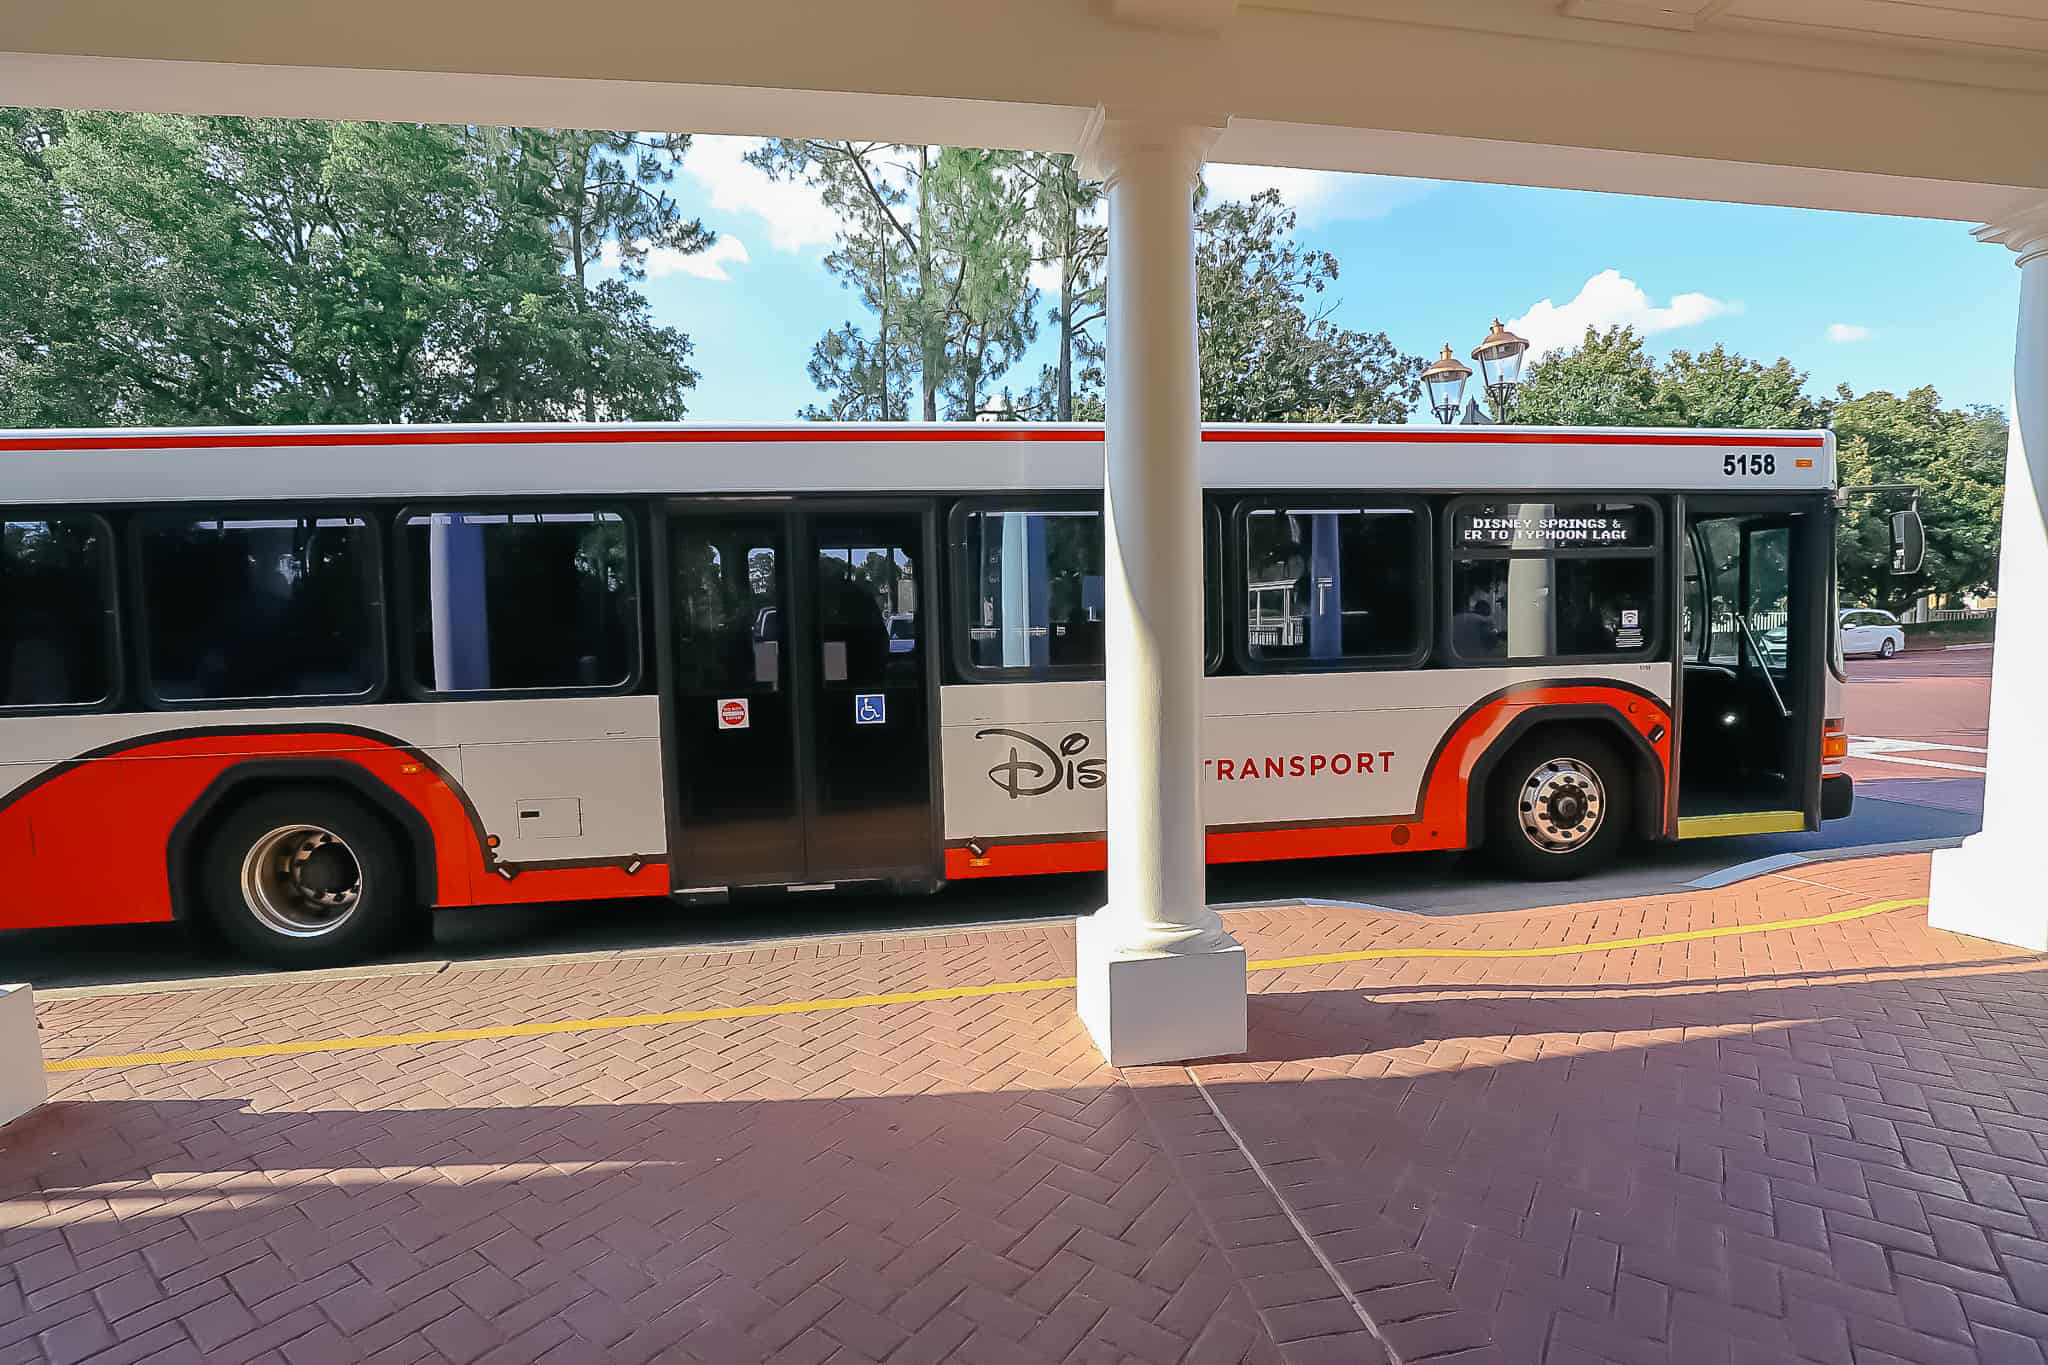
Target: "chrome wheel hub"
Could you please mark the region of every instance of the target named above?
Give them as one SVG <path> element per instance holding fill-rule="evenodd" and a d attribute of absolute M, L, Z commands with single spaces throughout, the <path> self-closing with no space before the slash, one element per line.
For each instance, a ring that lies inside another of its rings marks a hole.
<path fill-rule="evenodd" d="M 1567 853 L 1582 847 L 1596 835 L 1604 821 L 1606 795 L 1599 774 L 1592 767 L 1575 759 L 1560 756 L 1538 765 L 1526 779 L 1517 799 L 1520 827 L 1531 844 L 1548 853 Z"/>
<path fill-rule="evenodd" d="M 359 863 L 347 843 L 328 830 L 316 826 L 294 825 L 277 828 L 255 841 L 244 860 L 241 877 L 242 893 L 249 912 L 269 930 L 293 938 L 314 938 L 336 931 L 354 915 L 362 899 L 363 877 Z"/>

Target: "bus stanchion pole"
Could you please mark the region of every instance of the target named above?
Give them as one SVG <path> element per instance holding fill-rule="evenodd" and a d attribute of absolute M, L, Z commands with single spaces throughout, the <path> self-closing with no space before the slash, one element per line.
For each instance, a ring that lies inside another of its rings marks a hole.
<path fill-rule="evenodd" d="M 1193 189 L 1218 121 L 1139 117 L 1098 108 L 1084 137 L 1082 161 L 1106 182 L 1109 202 L 1107 397 L 1105 504 L 1108 901 L 1103 909 L 1077 923 L 1077 1008 L 1099 1049 L 1113 1066 L 1142 1065 L 1240 1053 L 1247 1046 L 1245 953 L 1206 903 L 1205 831 L 1202 813 L 1201 693 L 1204 668 L 1201 443 L 1194 279 Z"/>

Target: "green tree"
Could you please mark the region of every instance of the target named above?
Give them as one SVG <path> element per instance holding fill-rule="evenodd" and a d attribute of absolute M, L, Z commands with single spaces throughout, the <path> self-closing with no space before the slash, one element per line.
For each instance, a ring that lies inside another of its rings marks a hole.
<path fill-rule="evenodd" d="M 1550 352 L 1529 364 L 1509 420 L 1526 424 L 1581 426 L 1648 426 L 1677 424 L 1678 392 L 1665 386 L 1655 361 L 1645 350 L 1643 340 L 1630 326 L 1612 327 L 1603 332 L 1589 326 L 1578 348 Z"/>
<path fill-rule="evenodd" d="M 1933 387 L 1919 387 L 1902 396 L 1879 390 L 1858 396 L 1843 385 L 1833 411 L 1842 484 L 1911 483 L 1920 487 L 1919 505 L 1927 536 L 1927 559 L 1921 575 L 1895 576 L 1889 572 L 1889 513 L 1906 505 L 1902 495 L 1851 495 L 1838 526 L 1838 562 L 1843 603 L 1867 603 L 1898 611 L 1926 592 L 1949 594 L 1986 591 L 1995 585 L 2007 431 L 2004 415 L 1994 408 L 1945 409 Z"/>
<path fill-rule="evenodd" d="M 889 334 L 892 313 L 902 344 L 917 369 L 923 420 L 937 421 L 938 395 L 946 380 L 943 310 L 938 304 L 938 250 L 933 240 L 930 189 L 933 154 L 931 147 L 851 140 L 784 138 L 772 140 L 747 156 L 749 161 L 775 178 L 809 184 L 843 221 L 837 249 L 826 257 L 826 269 L 859 294 L 881 321 L 881 334 L 871 347 L 881 363 L 895 354 Z M 886 407 L 889 389 L 880 363 L 871 369 L 827 370 L 844 379 L 872 373 L 879 388 L 867 395 L 836 393 L 824 409 L 809 407 L 801 414 L 810 417 L 836 410 L 860 410 L 872 404 Z"/>
<path fill-rule="evenodd" d="M 1018 360 L 1036 336 L 1035 291 L 1029 280 L 1032 256 L 1028 201 L 1016 154 L 948 148 L 942 151 L 933 172 L 930 205 L 944 261 L 947 417 L 968 421 L 982 415 L 990 386 Z"/>
<path fill-rule="evenodd" d="M 1032 331 L 1027 188 L 1014 153 L 824 139 L 776 139 L 749 156 L 751 161 L 775 177 L 809 183 L 841 218 L 840 248 L 827 258 L 827 268 L 862 296 L 882 329 L 868 346 L 885 359 L 895 354 L 887 332 L 894 326 L 915 362 L 922 418 L 938 421 L 942 394 L 950 416 L 973 415 L 986 392 L 1029 342 Z M 881 397 L 871 395 L 856 402 L 838 396 L 821 411 L 874 406 Z M 893 236 L 900 250 L 883 251 L 876 240 Z M 892 322 L 881 310 L 890 301 Z"/>
<path fill-rule="evenodd" d="M 1058 288 L 1044 318 L 1056 329 L 1055 357 L 1019 406 L 1028 415 L 1062 422 L 1075 420 L 1076 396 L 1099 403 L 1103 347 L 1092 328 L 1104 318 L 1108 234 L 1098 214 L 1102 193 L 1101 184 L 1081 177 L 1071 154 L 1042 154 L 1025 159 L 1023 170 L 1031 191 L 1031 228 L 1038 245 L 1040 262 L 1057 271 Z"/>
<path fill-rule="evenodd" d="M 1814 400 L 1804 392 L 1808 377 L 1782 357 L 1768 367 L 1717 345 L 1698 355 L 1675 349 L 1657 379 L 1657 403 L 1675 424 L 1696 427 L 1810 430 L 1827 425 L 1830 403 Z"/>
<path fill-rule="evenodd" d="M 826 259 L 827 270 L 857 294 L 875 321 L 873 337 L 850 319 L 815 342 L 807 369 L 812 382 L 826 397 L 825 403 L 808 405 L 797 414 L 805 420 L 851 420 L 903 421 L 908 419 L 911 380 L 917 369 L 918 350 L 909 318 L 915 303 L 909 292 L 911 262 L 904 243 L 878 210 L 856 201 L 848 211 L 836 248 Z"/>
<path fill-rule="evenodd" d="M 814 346 L 807 371 L 814 385 L 826 396 L 826 403 L 808 405 L 797 414 L 806 421 L 903 421 L 909 399 L 908 368 L 901 365 L 901 356 L 891 356 L 885 342 L 871 340 L 862 329 L 850 321 L 826 333 Z"/>
<path fill-rule="evenodd" d="M 578 281 L 554 201 L 519 140 L 487 130 L 416 125 L 13 111 L 0 114 L 0 403 L 0 421 L 10 425 L 195 424 L 680 417 L 695 378 L 687 335 L 652 323 L 645 299 L 623 280 Z"/>
<path fill-rule="evenodd" d="M 1225 202 L 1200 209 L 1197 216 L 1196 281 L 1202 417 L 1218 422 L 1404 422 L 1420 393 L 1423 358 L 1402 354 L 1385 334 L 1344 329 L 1328 319 L 1335 306 L 1321 298 L 1339 274 L 1333 254 L 1305 247 L 1293 240 L 1296 216 L 1270 188 L 1243 202 Z"/>
<path fill-rule="evenodd" d="M 590 275 L 611 248 L 621 273 L 633 280 L 644 279 L 646 258 L 656 250 L 692 255 L 713 245 L 716 236 L 699 219 L 685 218 L 667 188 L 692 141 L 687 133 L 648 134 L 576 129 L 520 128 L 478 133 L 481 138 L 504 141 L 496 156 L 520 200 L 541 205 L 549 232 L 577 287 L 572 299 L 583 312 L 602 311 L 605 305 L 590 283 Z M 598 396 L 594 388 L 584 393 L 585 420 L 597 419 Z"/>
<path fill-rule="evenodd" d="M 1831 405 L 1804 392 L 1808 376 L 1782 357 L 1769 367 L 1718 345 L 1698 354 L 1676 349 L 1662 366 L 1646 349 L 1644 339 L 1629 325 L 1601 330 L 1589 327 L 1578 347 L 1548 353 L 1530 364 L 1510 419 L 1525 424 L 1604 426 L 1608 425 L 1812 429 L 1826 425 Z"/>

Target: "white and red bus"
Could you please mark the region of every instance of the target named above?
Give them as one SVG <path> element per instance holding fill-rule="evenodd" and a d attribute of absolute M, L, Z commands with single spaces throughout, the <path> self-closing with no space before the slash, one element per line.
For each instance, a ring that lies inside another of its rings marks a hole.
<path fill-rule="evenodd" d="M 1105 861 L 1102 437 L 1097 427 L 749 427 L 649 426 L 55 431 L 0 433 L 0 930 L 206 918 L 244 951 L 287 965 L 360 960 L 419 931 L 429 908 L 877 883 L 927 889 L 949 880 L 1100 869 Z M 1208 653 L 1203 740 L 1209 858 L 1219 862 L 1483 846 L 1523 876 L 1568 876 L 1599 864 L 1628 839 L 1807 829 L 1848 809 L 1838 674 L 1830 659 L 1833 440 L 1825 432 L 1219 427 L 1204 432 Z"/>

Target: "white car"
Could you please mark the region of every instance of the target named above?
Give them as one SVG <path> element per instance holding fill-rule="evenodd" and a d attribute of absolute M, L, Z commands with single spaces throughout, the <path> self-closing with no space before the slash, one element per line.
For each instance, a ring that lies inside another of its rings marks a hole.
<path fill-rule="evenodd" d="M 1905 648 L 1905 635 L 1898 618 L 1884 610 L 1862 608 L 1842 610 L 1839 621 L 1842 647 L 1844 656 L 1873 655 L 1889 659 Z"/>
<path fill-rule="evenodd" d="M 1889 659 L 1905 648 L 1904 631 L 1895 616 L 1879 609 L 1848 609 L 1840 613 L 1839 624 L 1843 656 L 1872 655 Z M 1776 669 L 1784 666 L 1788 628 L 1781 625 L 1765 631 L 1759 637 L 1758 647 L 1767 666 Z"/>

